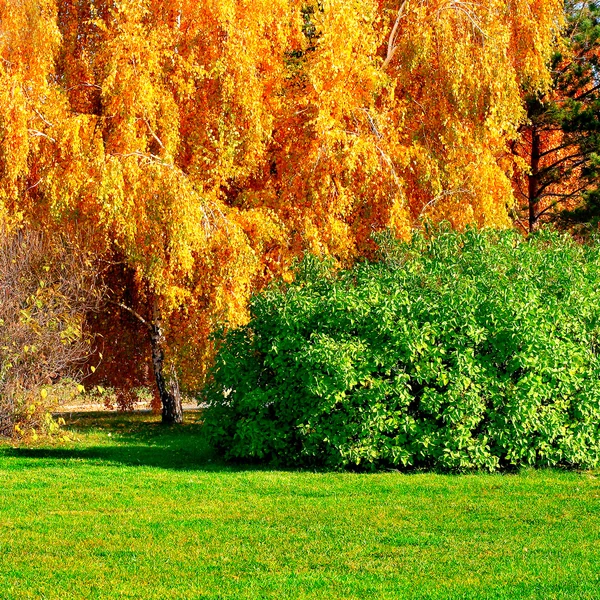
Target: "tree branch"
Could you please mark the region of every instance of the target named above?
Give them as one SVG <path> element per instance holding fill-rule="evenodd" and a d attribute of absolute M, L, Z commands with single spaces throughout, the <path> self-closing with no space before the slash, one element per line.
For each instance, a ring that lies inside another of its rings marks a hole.
<path fill-rule="evenodd" d="M 395 43 L 397 36 L 399 25 L 401 20 L 404 15 L 404 10 L 408 0 L 404 0 L 400 6 L 397 15 L 395 22 L 388 40 L 386 57 L 381 68 L 386 69 L 388 65 L 392 59 L 395 53 L 396 49 Z"/>
<path fill-rule="evenodd" d="M 555 152 L 557 152 L 566 148 L 577 145 L 575 142 L 570 141 L 545 151 L 540 154 L 540 158 L 542 158 L 546 156 Z M 559 128 L 555 130 L 558 131 L 563 131 L 561 130 L 563 129 Z"/>
<path fill-rule="evenodd" d="M 574 192 L 568 195 L 561 196 L 544 209 L 538 213 L 537 218 L 541 217 L 543 215 L 559 204 L 568 201 L 569 199 L 585 189 L 585 186 L 580 188 Z"/>
<path fill-rule="evenodd" d="M 573 168 L 582 164 L 587 161 L 587 153 L 580 152 L 575 154 L 569 155 L 560 159 L 538 171 L 535 175 L 538 177 L 545 175 L 562 164 L 570 160 L 578 159 L 572 167 Z"/>
<path fill-rule="evenodd" d="M 153 330 L 153 325 L 136 311 L 123 303 L 111 300 L 108 302 L 119 307 L 128 312 L 141 322 L 145 326 L 150 330 Z"/>
<path fill-rule="evenodd" d="M 580 95 L 574 98 L 575 101 L 579 101 L 596 92 L 600 89 L 600 84 L 598 84 L 593 87 Z"/>

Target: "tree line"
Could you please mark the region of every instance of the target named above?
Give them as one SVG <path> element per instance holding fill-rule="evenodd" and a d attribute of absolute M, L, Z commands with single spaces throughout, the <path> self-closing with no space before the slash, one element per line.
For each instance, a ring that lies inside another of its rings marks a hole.
<path fill-rule="evenodd" d="M 130 383 L 150 377 L 156 381 L 165 421 L 180 421 L 179 386 L 195 389 L 201 385 L 213 352 L 212 333 L 217 323 L 244 324 L 250 296 L 276 277 L 290 278 L 292 261 L 306 252 L 331 256 L 342 266 L 377 253 L 373 232 L 388 230 L 402 240 L 426 222 L 448 221 L 455 227 L 510 227 L 517 222 L 528 232 L 546 219 L 592 223 L 597 211 L 598 3 L 551 0 L 328 0 L 141 0 L 0 0 L 0 219 L 6 232 L 33 230 L 93 257 L 97 277 L 108 301 L 87 320 L 102 335 L 103 365 L 91 379 Z M 140 357 L 140 339 L 149 340 L 151 362 Z"/>

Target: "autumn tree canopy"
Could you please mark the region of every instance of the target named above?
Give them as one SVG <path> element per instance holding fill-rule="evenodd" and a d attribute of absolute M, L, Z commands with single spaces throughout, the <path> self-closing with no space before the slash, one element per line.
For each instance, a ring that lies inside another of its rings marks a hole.
<path fill-rule="evenodd" d="M 515 164 L 507 145 L 526 118 L 521 91 L 544 92 L 551 82 L 547 67 L 563 18 L 562 0 L 324 0 L 317 2 L 287 0 L 0 0 L 0 212 L 6 221 L 69 231 L 84 227 L 98 256 L 119 257 L 131 270 L 141 303 L 132 309 L 153 328 L 158 322 L 175 350 L 192 360 L 186 340 L 207 335 L 215 318 L 243 321 L 248 295 L 275 275 L 285 274 L 293 257 L 307 250 L 330 254 L 344 264 L 373 251 L 372 232 L 389 227 L 403 238 L 424 219 L 448 219 L 455 225 L 508 225 Z"/>

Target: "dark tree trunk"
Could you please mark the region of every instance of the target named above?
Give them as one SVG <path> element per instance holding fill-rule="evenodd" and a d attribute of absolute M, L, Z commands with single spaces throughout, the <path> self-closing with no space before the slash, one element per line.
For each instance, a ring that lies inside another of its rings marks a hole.
<path fill-rule="evenodd" d="M 538 226 L 539 214 L 538 210 L 539 200 L 538 194 L 539 186 L 539 173 L 540 151 L 540 133 L 534 126 L 532 130 L 531 152 L 530 162 L 531 172 L 528 178 L 528 220 L 530 233 L 536 230 Z"/>
<path fill-rule="evenodd" d="M 164 367 L 164 353 L 165 339 L 163 334 L 159 311 L 155 304 L 154 310 L 153 321 L 150 330 L 150 337 L 152 353 L 152 364 L 162 406 L 162 422 L 166 424 L 177 423 L 183 423 L 183 412 L 180 392 L 174 370 L 172 370 L 169 382 L 166 381 L 163 373 Z"/>
<path fill-rule="evenodd" d="M 164 356 L 165 340 L 162 328 L 161 313 L 157 299 L 155 298 L 152 305 L 152 322 L 146 319 L 136 311 L 122 302 L 112 301 L 111 302 L 130 313 L 148 329 L 151 345 L 153 370 L 162 407 L 162 422 L 166 424 L 177 423 L 183 423 L 183 411 L 180 391 L 174 367 L 171 368 L 171 372 L 168 383 L 165 379 L 164 372 Z"/>

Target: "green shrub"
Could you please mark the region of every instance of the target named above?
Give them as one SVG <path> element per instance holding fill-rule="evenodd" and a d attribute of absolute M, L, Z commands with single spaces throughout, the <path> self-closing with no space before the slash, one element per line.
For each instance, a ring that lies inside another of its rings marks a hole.
<path fill-rule="evenodd" d="M 254 299 L 250 324 L 225 334 L 207 394 L 206 426 L 216 446 L 232 459 L 256 459 L 282 465 L 347 466 L 494 470 L 518 465 L 595 467 L 600 461 L 600 250 L 598 244 L 583 246 L 553 232 L 543 231 L 527 240 L 513 231 L 468 231 L 462 234 L 440 230 L 430 239 L 418 233 L 410 243 L 392 245 L 382 263 L 361 265 L 335 275 L 316 258 L 306 257 L 293 284 L 273 286 Z"/>

